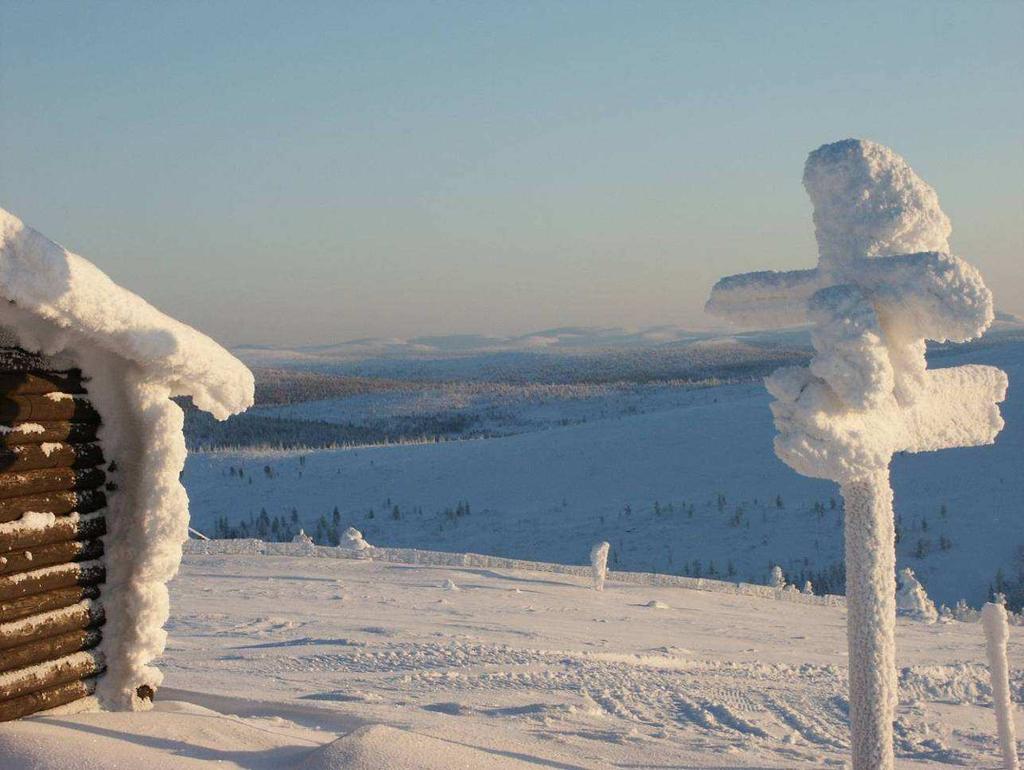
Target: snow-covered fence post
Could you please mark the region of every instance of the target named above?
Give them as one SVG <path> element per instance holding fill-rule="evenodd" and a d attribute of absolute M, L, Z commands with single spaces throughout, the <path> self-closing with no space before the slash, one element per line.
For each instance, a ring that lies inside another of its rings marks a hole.
<path fill-rule="evenodd" d="M 845 504 L 845 521 L 852 770 L 892 770 L 894 763 L 892 736 L 897 694 L 895 666 L 895 540 L 889 465 L 895 451 L 915 452 L 990 444 L 1003 426 L 997 405 L 1006 395 L 1007 375 L 993 367 L 971 366 L 927 370 L 924 341 L 965 341 L 979 336 L 993 320 L 992 298 L 977 270 L 949 252 L 950 224 L 934 192 L 901 157 L 882 145 L 862 140 L 847 140 L 820 147 L 807 158 L 803 182 L 813 204 L 819 259 L 816 269 L 734 275 L 717 282 L 706 310 L 749 326 L 778 328 L 811 322 L 815 354 L 809 366 L 780 368 L 766 380 L 778 434 L 774 443 L 776 454 L 800 474 L 838 481 Z"/>
<path fill-rule="evenodd" d="M 1004 770 L 1020 770 L 1016 746 L 1015 728 L 1013 718 L 1013 706 L 1010 693 L 1007 654 L 1007 644 L 1009 631 L 1005 606 L 1000 603 L 986 603 L 982 609 L 981 618 L 985 633 L 998 735 Z"/>
<path fill-rule="evenodd" d="M 605 581 L 607 572 L 607 561 L 610 548 L 610 543 L 603 541 L 595 544 L 592 548 L 590 554 L 592 573 L 593 588 L 597 591 L 603 591 Z"/>

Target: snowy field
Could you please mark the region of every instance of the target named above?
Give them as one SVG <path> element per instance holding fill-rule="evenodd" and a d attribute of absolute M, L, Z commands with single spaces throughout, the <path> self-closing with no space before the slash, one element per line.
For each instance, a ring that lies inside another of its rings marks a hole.
<path fill-rule="evenodd" d="M 287 557 L 188 556 L 173 584 L 168 649 L 160 665 L 166 676 L 156 711 L 148 714 L 88 714 L 38 717 L 3 726 L 0 737 L 5 769 L 85 770 L 143 766 L 151 770 L 212 767 L 319 770 L 577 768 L 754 768 L 780 770 L 842 767 L 847 758 L 845 610 L 768 599 L 611 582 L 598 594 L 580 577 L 545 573 Z M 983 641 L 979 624 L 926 624 L 900 620 L 898 632 L 900 677 L 897 746 L 899 768 L 998 767 Z M 1011 637 L 1010 662 L 1024 660 L 1024 640 L 1016 633 Z M 1013 673 L 1016 693 L 1024 687 L 1019 668 Z"/>
<path fill-rule="evenodd" d="M 763 583 L 772 564 L 780 564 L 795 583 L 809 577 L 819 585 L 842 560 L 841 513 L 835 486 L 796 475 L 771 453 L 774 430 L 763 385 L 752 383 L 705 388 L 658 386 L 578 388 L 568 399 L 534 387 L 534 397 L 496 403 L 478 387 L 462 386 L 468 402 L 431 401 L 440 391 L 311 402 L 273 408 L 277 413 L 323 420 L 346 420 L 365 410 L 393 416 L 427 399 L 429 409 L 475 409 L 508 435 L 462 441 L 305 452 L 199 452 L 189 457 L 183 480 L 190 494 L 193 526 L 208 532 L 222 517 L 232 524 L 266 515 L 291 520 L 314 535 L 323 517 L 322 542 L 352 524 L 377 545 L 468 551 L 568 563 L 583 563 L 594 540 L 610 540 L 613 568 L 717 576 Z M 1024 494 L 1020 463 L 1024 445 L 1024 344 L 1015 337 L 933 355 L 933 367 L 977 362 L 1001 366 L 1012 383 L 1003 411 L 1007 424 L 995 446 L 895 458 L 893 474 L 900 530 L 899 563 L 916 571 L 934 599 L 951 605 L 962 597 L 975 605 L 984 600 L 1000 569 L 1009 580 L 1018 574 L 1024 525 L 1019 513 Z"/>

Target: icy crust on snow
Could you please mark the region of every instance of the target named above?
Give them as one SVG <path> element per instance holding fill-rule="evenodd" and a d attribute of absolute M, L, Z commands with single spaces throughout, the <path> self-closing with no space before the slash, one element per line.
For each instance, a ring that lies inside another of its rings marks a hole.
<path fill-rule="evenodd" d="M 223 419 L 252 405 L 254 386 L 250 371 L 212 339 L 156 310 L 139 296 L 117 285 L 90 262 L 42 236 L 8 212 L 0 208 L 0 295 L 61 329 L 73 330 L 103 349 L 109 350 L 139 365 L 154 380 L 165 383 L 173 395 L 191 396 L 198 407 Z M 40 341 L 19 333 L 22 347 L 50 354 L 65 347 L 59 334 Z"/>
<path fill-rule="evenodd" d="M 903 158 L 887 147 L 867 140 L 849 139 L 822 146 L 810 154 L 805 165 L 803 183 L 814 207 L 813 215 L 821 263 L 826 268 L 841 267 L 856 257 L 872 257 L 932 251 L 949 252 L 950 221 L 940 207 L 936 192 L 918 176 Z"/>
<path fill-rule="evenodd" d="M 249 370 L 210 338 L 162 314 L 136 295 L 119 287 L 88 261 L 53 243 L 0 208 L 0 297 L 0 326 L 15 337 L 19 346 L 80 368 L 89 381 L 89 398 L 103 419 L 97 434 L 107 461 L 118 468 L 110 474 L 118 489 L 108 494 L 103 603 L 107 619 L 99 652 L 110 666 L 98 682 L 96 696 L 106 708 L 147 708 L 135 693 L 139 685 L 159 686 L 163 676 L 149 663 L 163 652 L 166 638 L 163 626 L 170 612 L 166 583 L 176 574 L 188 528 L 188 498 L 179 478 L 186 458 L 182 410 L 171 397 L 191 396 L 195 404 L 221 420 L 249 407 L 253 400 L 254 381 Z M 11 525 L 14 530 L 47 526 L 49 516 L 30 513 Z M 84 562 L 75 569 L 99 569 L 101 562 Z"/>

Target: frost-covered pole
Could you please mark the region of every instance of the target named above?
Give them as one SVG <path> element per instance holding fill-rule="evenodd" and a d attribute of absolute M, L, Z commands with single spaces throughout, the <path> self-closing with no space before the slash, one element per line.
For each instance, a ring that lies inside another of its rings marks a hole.
<path fill-rule="evenodd" d="M 1010 693 L 1007 654 L 1007 644 L 1009 631 L 1005 606 L 998 603 L 986 603 L 982 610 L 981 618 L 986 638 L 992 690 L 997 723 L 998 735 L 1004 770 L 1020 770 L 1016 746 L 1015 728 L 1013 718 L 1013 706 Z"/>
<path fill-rule="evenodd" d="M 840 487 L 844 502 L 848 652 L 850 689 L 849 708 L 854 768 L 892 768 L 893 715 L 898 696 L 895 655 L 895 566 L 893 497 L 887 472 L 878 472 L 857 480 L 843 483 Z"/>
<path fill-rule="evenodd" d="M 592 576 L 593 588 L 597 591 L 603 591 L 605 581 L 607 572 L 607 561 L 610 549 L 610 544 L 606 541 L 596 543 L 592 548 L 590 555 L 592 570 Z"/>
<path fill-rule="evenodd" d="M 894 763 L 892 737 L 897 695 L 895 668 L 895 542 L 889 464 L 895 451 L 916 452 L 992 443 L 1003 425 L 997 405 L 1005 397 L 1007 378 L 1001 370 L 982 366 L 964 366 L 932 371 L 926 368 L 925 341 L 965 341 L 979 336 L 993 320 L 992 298 L 977 270 L 949 251 L 950 224 L 933 189 L 921 180 L 904 160 L 886 147 L 862 140 L 847 140 L 820 147 L 808 157 L 803 182 L 813 204 L 819 259 L 817 269 L 745 274 L 722 279 L 714 288 L 706 309 L 746 325 L 762 328 L 812 324 L 811 340 L 815 353 L 808 367 L 781 368 L 766 380 L 778 435 L 774 441 L 776 454 L 798 473 L 839 482 L 845 505 L 852 770 L 892 770 Z"/>

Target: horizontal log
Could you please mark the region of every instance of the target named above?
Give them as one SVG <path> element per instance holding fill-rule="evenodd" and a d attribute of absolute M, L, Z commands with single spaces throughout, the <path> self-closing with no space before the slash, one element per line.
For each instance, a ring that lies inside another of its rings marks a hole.
<path fill-rule="evenodd" d="M 86 599 L 97 599 L 100 595 L 100 585 L 88 585 L 80 586 L 74 585 L 69 587 L 61 588 L 0 602 L 0 623 L 4 623 L 66 607 L 76 604 Z"/>
<path fill-rule="evenodd" d="M 70 395 L 62 397 L 52 393 L 45 395 L 0 395 L 0 423 L 11 425 L 15 421 L 24 422 L 69 421 L 95 423 L 100 423 L 99 415 L 87 399 Z"/>
<path fill-rule="evenodd" d="M 97 628 L 75 630 L 29 643 L 15 648 L 4 650 L 0 658 L 0 672 L 5 672 L 70 655 L 74 653 L 93 649 L 98 646 L 102 638 L 102 632 Z"/>
<path fill-rule="evenodd" d="M 57 517 L 53 523 L 39 528 L 19 528 L 5 531 L 3 527 L 11 527 L 15 522 L 0 526 L 0 557 L 11 551 L 31 548 L 75 540 L 91 540 L 102 536 L 107 533 L 105 516 L 99 512 L 91 515 L 79 516 L 73 515 Z"/>
<path fill-rule="evenodd" d="M 103 555 L 104 549 L 103 541 L 96 539 L 85 541 L 74 540 L 49 544 L 36 547 L 11 551 L 0 555 L 0 575 L 20 573 L 52 565 L 96 559 Z"/>
<path fill-rule="evenodd" d="M 102 564 L 98 562 L 84 562 L 56 566 L 30 572 L 7 576 L 0 576 L 0 602 L 38 594 L 61 588 L 96 585 L 105 581 L 106 573 Z"/>
<path fill-rule="evenodd" d="M 0 625 L 0 650 L 6 650 L 72 631 L 98 627 L 104 623 L 105 616 L 101 603 L 93 601 L 84 601 L 68 608 L 63 608 L 39 615 Z"/>
<path fill-rule="evenodd" d="M 43 711 L 66 705 L 90 696 L 94 693 L 96 684 L 94 679 L 85 679 L 41 690 L 22 697 L 0 703 L 0 722 L 9 721 Z"/>
<path fill-rule="evenodd" d="M 28 694 L 96 675 L 104 671 L 103 657 L 93 651 L 74 654 L 42 665 L 11 671 L 0 675 L 0 702 L 21 697 Z"/>
<path fill-rule="evenodd" d="M 52 492 L 66 491 L 71 492 L 100 488 L 106 482 L 106 473 L 100 468 L 73 469 L 69 468 L 50 468 L 46 469 L 16 472 L 0 472 L 0 500 Z"/>
<path fill-rule="evenodd" d="M 81 371 L 76 369 L 64 372 L 51 372 L 38 370 L 13 372 L 8 371 L 0 372 L 0 392 L 21 395 L 39 395 L 54 392 L 61 392 L 84 395 L 85 391 Z"/>
<path fill-rule="evenodd" d="M 26 512 L 41 512 L 62 515 L 73 512 L 86 513 L 98 510 L 106 506 L 106 496 L 101 490 L 83 490 L 79 491 L 64 491 L 22 496 L 0 500 L 0 524 L 17 520 Z"/>
<path fill-rule="evenodd" d="M 0 446 L 11 446 L 54 442 L 77 443 L 86 443 L 96 440 L 98 425 L 93 423 L 62 421 L 33 422 L 29 421 L 16 421 L 9 425 L 0 425 Z"/>
<path fill-rule="evenodd" d="M 0 447 L 0 472 L 11 472 L 59 468 L 91 468 L 103 463 L 103 455 L 100 447 L 97 443 L 75 444 L 52 442 L 44 444 L 27 444 L 10 447 Z"/>

